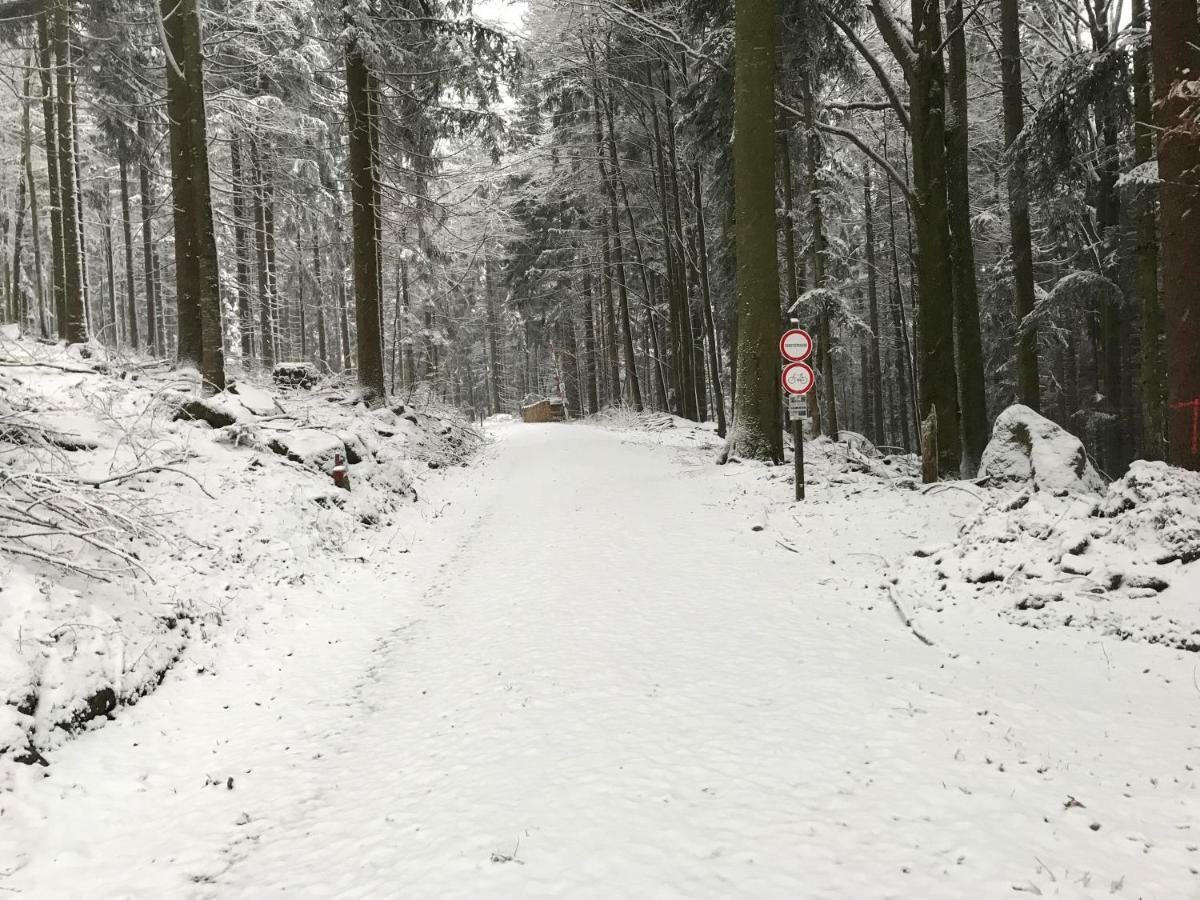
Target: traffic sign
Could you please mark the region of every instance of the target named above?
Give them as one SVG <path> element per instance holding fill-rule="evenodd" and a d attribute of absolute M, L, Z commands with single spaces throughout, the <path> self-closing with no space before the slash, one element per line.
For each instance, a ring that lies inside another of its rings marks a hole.
<path fill-rule="evenodd" d="M 802 362 L 793 362 L 783 369 L 781 380 L 784 388 L 791 395 L 805 395 L 811 391 L 815 383 L 815 375 L 810 366 Z"/>
<path fill-rule="evenodd" d="M 794 328 L 785 332 L 780 339 L 780 352 L 783 357 L 792 362 L 803 362 L 809 358 L 813 349 L 813 342 L 811 337 L 804 329 Z"/>

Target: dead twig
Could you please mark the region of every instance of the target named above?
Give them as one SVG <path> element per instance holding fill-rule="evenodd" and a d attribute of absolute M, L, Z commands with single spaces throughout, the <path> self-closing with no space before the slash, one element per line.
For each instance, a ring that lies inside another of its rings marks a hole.
<path fill-rule="evenodd" d="M 889 585 L 888 592 L 888 596 L 891 602 L 902 622 L 914 635 L 919 640 L 926 645 L 931 647 L 936 646 L 933 641 L 927 637 L 917 629 L 912 619 L 904 609 L 895 595 L 893 588 Z"/>

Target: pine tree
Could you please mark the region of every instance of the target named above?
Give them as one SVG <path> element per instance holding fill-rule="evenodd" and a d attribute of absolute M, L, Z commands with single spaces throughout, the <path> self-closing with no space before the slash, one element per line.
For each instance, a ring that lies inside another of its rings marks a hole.
<path fill-rule="evenodd" d="M 734 152 L 736 223 L 738 348 L 733 420 L 724 453 L 726 458 L 744 457 L 773 462 L 783 461 L 778 351 L 777 347 L 780 300 L 775 208 L 775 0 L 741 0 L 736 7 L 734 114 Z"/>
<path fill-rule="evenodd" d="M 1167 385 L 1168 459 L 1173 465 L 1200 471 L 1200 313 L 1200 227 L 1200 126 L 1196 106 L 1200 99 L 1195 80 L 1200 68 L 1200 27 L 1196 0 L 1151 0 L 1151 18 L 1160 186 L 1162 268 L 1168 381 Z"/>

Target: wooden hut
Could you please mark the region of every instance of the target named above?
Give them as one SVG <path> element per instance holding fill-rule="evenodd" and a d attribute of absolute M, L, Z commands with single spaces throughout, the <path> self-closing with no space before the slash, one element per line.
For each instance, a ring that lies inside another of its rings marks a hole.
<path fill-rule="evenodd" d="M 538 401 L 522 407 L 522 420 L 526 423 L 546 423 L 567 421 L 565 401 L 558 399 L 552 398 Z"/>

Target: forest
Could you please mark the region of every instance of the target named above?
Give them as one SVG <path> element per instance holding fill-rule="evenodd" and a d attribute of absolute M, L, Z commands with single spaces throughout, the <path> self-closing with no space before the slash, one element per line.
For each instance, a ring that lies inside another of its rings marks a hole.
<path fill-rule="evenodd" d="M 30 897 L 693 897 L 747 898 L 1196 897 L 1200 858 L 1200 0 L 0 0 L 0 894 Z"/>
<path fill-rule="evenodd" d="M 1195 0 L 762 0 L 535 0 L 479 11 L 463 0 L 92 0 L 0 1 L 0 310 L 29 335 L 197 368 L 213 393 L 234 373 L 302 362 L 356 379 L 366 398 L 428 395 L 478 417 L 515 412 L 526 398 L 561 395 L 575 417 L 617 406 L 715 422 L 730 455 L 783 460 L 777 336 L 793 320 L 814 334 L 817 383 L 805 410 L 813 434 L 863 436 L 880 448 L 933 456 L 926 478 L 974 476 L 996 414 L 1019 402 L 1078 434 L 1101 473 L 1116 479 L 1139 457 L 1200 468 L 1200 230 L 1189 217 L 1200 207 L 1200 43 Z"/>

